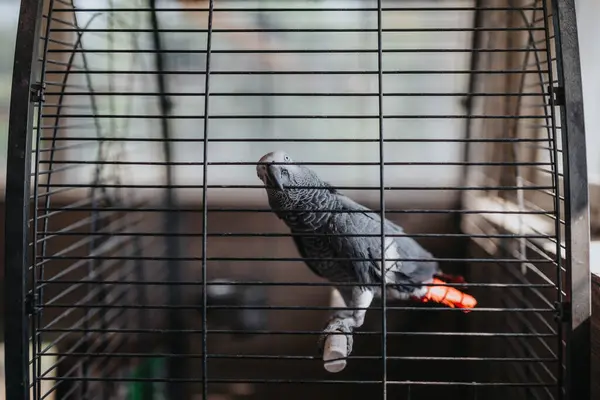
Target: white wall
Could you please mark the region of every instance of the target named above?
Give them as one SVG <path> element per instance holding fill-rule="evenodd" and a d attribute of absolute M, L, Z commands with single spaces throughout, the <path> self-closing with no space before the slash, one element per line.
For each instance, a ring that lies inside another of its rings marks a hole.
<path fill-rule="evenodd" d="M 210 115 L 371 115 L 372 119 L 212 119 L 209 127 L 208 138 L 314 138 L 377 139 L 379 134 L 377 119 L 377 97 L 251 97 L 211 96 Z M 465 120 L 429 118 L 416 119 L 388 118 L 394 115 L 462 115 L 461 98 L 456 96 L 416 97 L 385 96 L 383 106 L 385 118 L 384 135 L 385 139 L 462 138 L 465 132 Z M 377 93 L 377 74 L 331 75 L 215 75 L 211 77 L 211 93 L 260 92 L 306 92 Z M 304 143 L 210 142 L 208 153 L 209 161 L 232 161 L 255 162 L 266 152 L 283 148 L 296 160 L 306 162 L 379 162 L 378 143 Z M 264 13 L 270 26 L 276 28 L 377 28 L 376 12 L 337 11 L 333 12 L 309 12 Z M 294 33 L 272 34 L 280 49 L 377 49 L 377 33 Z M 377 53 L 322 54 L 278 55 L 281 70 L 377 70 Z M 385 74 L 384 92 L 450 93 L 467 91 L 469 74 Z M 428 53 L 384 53 L 384 71 L 467 70 L 469 65 L 470 52 Z M 462 142 L 422 142 L 386 143 L 385 162 L 454 162 L 462 160 Z M 456 186 L 461 182 L 461 166 L 386 166 L 385 186 Z M 383 37 L 383 49 L 451 48 L 465 49 L 470 47 L 470 32 L 386 32 Z M 472 23 L 472 11 L 384 12 L 383 26 L 413 28 L 469 28 Z M 350 186 L 379 186 L 379 166 L 315 166 L 316 170 L 335 185 Z M 202 119 L 172 121 L 176 138 L 197 138 L 197 142 L 176 145 L 176 156 L 179 161 L 202 162 Z M 209 184 L 238 185 L 259 184 L 253 166 L 210 166 L 208 176 Z M 269 69 L 254 55 L 213 54 L 212 71 L 240 71 Z M 200 50 L 206 47 L 206 35 L 202 33 L 177 33 L 164 38 L 167 48 Z M 422 201 L 427 199 L 450 205 L 459 192 L 413 191 L 390 191 L 386 196 Z M 202 93 L 204 89 L 204 75 L 172 75 L 169 83 L 173 92 Z M 157 120 L 133 120 L 117 135 L 158 137 Z M 332 0 L 325 2 L 290 0 L 289 6 L 332 7 L 375 7 L 376 1 Z M 176 115 L 202 115 L 203 97 L 173 97 Z M 167 56 L 174 70 L 204 70 L 204 55 Z M 150 144 L 128 145 L 127 157 L 132 160 L 160 160 L 160 147 Z M 206 28 L 201 19 L 195 23 L 180 13 L 170 13 L 161 22 L 168 28 Z M 202 185 L 202 166 L 178 167 L 178 183 Z M 156 103 L 152 98 L 130 98 L 133 114 L 157 114 Z M 121 86 L 135 78 L 133 90 L 156 90 L 150 75 L 142 79 L 131 75 L 121 77 Z M 240 49 L 239 43 L 221 33 L 214 33 L 212 49 Z M 228 7 L 243 6 L 281 7 L 281 1 L 247 1 L 226 3 Z M 231 23 L 256 24 L 256 13 L 228 13 Z M 143 167 L 124 179 L 155 180 L 151 167 Z M 86 36 L 85 45 L 89 48 L 107 48 L 100 35 Z M 435 1 L 406 1 L 401 6 L 437 6 Z M 144 63 L 137 62 L 132 69 L 152 69 L 151 57 L 143 57 Z M 470 0 L 446 1 L 444 6 L 470 6 Z M 140 35 L 141 48 L 151 48 L 149 37 Z M 93 129 L 84 129 L 70 134 L 95 135 Z M 107 61 L 97 56 L 98 68 L 106 69 Z M 142 12 L 142 22 L 130 22 L 135 26 L 147 23 L 147 14 Z M 79 85 L 85 83 L 84 74 L 73 77 Z M 107 21 L 99 18 L 91 27 L 99 27 Z M 94 75 L 94 81 L 103 87 L 102 76 Z M 80 97 L 72 99 L 79 106 L 87 99 Z M 120 62 L 118 69 L 128 68 L 125 60 Z M 108 113 L 106 101 L 102 101 L 103 113 Z M 117 45 L 127 47 L 127 37 Z M 80 26 L 87 19 L 80 13 Z M 400 4 L 386 1 L 385 6 Z M 119 114 L 127 110 L 120 106 Z M 373 190 L 373 200 L 379 197 Z M 244 197 L 253 191 L 245 190 Z"/>
<path fill-rule="evenodd" d="M 578 25 L 578 31 L 582 72 L 585 122 L 587 143 L 587 155 L 589 179 L 591 183 L 600 184 L 600 22 L 600 0 L 575 0 Z"/>

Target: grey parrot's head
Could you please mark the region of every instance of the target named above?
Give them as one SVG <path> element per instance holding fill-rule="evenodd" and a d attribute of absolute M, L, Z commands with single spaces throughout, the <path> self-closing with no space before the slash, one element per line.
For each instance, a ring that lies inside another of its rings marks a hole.
<path fill-rule="evenodd" d="M 283 151 L 275 151 L 265 154 L 258 162 L 256 168 L 258 178 L 262 181 L 267 189 L 282 192 L 292 189 L 295 186 L 301 186 L 306 179 L 306 168 L 296 165 L 288 154 Z"/>
<path fill-rule="evenodd" d="M 328 214 L 324 212 L 315 212 L 321 208 L 332 208 L 327 206 L 335 201 L 333 188 L 319 178 L 315 172 L 304 166 L 296 164 L 288 154 L 282 151 L 275 151 L 264 155 L 258 162 L 256 168 L 258 178 L 263 182 L 267 193 L 272 210 L 285 220 L 288 226 L 297 228 L 309 226 L 313 228 L 325 221 Z M 305 210 L 310 213 L 305 215 L 299 210 Z"/>
<path fill-rule="evenodd" d="M 262 181 L 269 197 L 277 201 L 281 206 L 292 205 L 287 203 L 297 204 L 310 197 L 318 190 L 325 185 L 312 170 L 304 166 L 296 164 L 288 154 L 283 151 L 275 151 L 264 155 L 258 162 L 256 168 L 258 178 Z"/>

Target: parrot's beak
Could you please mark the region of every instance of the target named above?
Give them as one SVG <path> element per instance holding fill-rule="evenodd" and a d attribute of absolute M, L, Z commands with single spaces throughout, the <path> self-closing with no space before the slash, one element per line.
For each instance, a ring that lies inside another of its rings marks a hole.
<path fill-rule="evenodd" d="M 282 182 L 282 179 L 280 166 L 276 165 L 269 165 L 267 169 L 268 173 L 268 179 L 271 184 L 275 187 L 282 191 L 284 190 L 284 186 Z"/>

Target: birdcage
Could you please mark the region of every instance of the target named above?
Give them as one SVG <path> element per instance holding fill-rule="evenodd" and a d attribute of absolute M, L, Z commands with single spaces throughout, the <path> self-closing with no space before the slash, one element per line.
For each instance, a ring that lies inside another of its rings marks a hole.
<path fill-rule="evenodd" d="M 450 399 L 590 399 L 590 275 L 587 256 L 589 238 L 586 164 L 578 42 L 573 0 L 261 0 L 78 0 L 21 0 L 11 104 L 6 199 L 6 399 L 280 399 L 373 398 L 419 400 L 443 396 Z M 479 303 L 470 312 L 437 304 L 387 298 L 385 286 L 367 311 L 365 323 L 352 332 L 353 349 L 337 348 L 338 360 L 316 345 L 331 310 L 343 308 L 334 284 L 311 273 L 294 247 L 290 231 L 270 210 L 264 186 L 255 175 L 260 156 L 279 148 L 315 171 L 335 189 L 406 228 L 398 237 L 415 238 L 447 272 L 466 278 L 446 285 L 474 296 Z"/>

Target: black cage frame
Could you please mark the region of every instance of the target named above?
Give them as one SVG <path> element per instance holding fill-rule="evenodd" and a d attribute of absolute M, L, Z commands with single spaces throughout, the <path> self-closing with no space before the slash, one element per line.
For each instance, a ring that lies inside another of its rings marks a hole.
<path fill-rule="evenodd" d="M 9 400 L 30 399 L 31 381 L 29 375 L 31 365 L 29 351 L 30 338 L 36 334 L 33 320 L 39 300 L 37 291 L 31 289 L 30 270 L 35 263 L 30 254 L 31 243 L 37 236 L 37 226 L 32 226 L 32 208 L 36 194 L 30 183 L 35 173 L 32 169 L 32 155 L 40 149 L 32 150 L 34 135 L 34 108 L 42 109 L 46 89 L 44 81 L 45 65 L 37 63 L 44 51 L 38 44 L 42 29 L 44 1 L 22 0 L 16 46 L 10 115 L 8 157 L 6 187 L 5 329 L 6 373 L 6 393 Z M 551 17 L 555 32 L 557 72 L 556 83 L 549 87 L 549 106 L 559 107 L 562 124 L 564 192 L 564 266 L 566 281 L 559 285 L 559 290 L 564 291 L 563 301 L 556 304 L 556 316 L 560 319 L 565 350 L 563 365 L 564 373 L 559 398 L 574 400 L 591 399 L 590 353 L 591 283 L 589 263 L 589 235 L 587 174 L 581 74 L 574 0 L 549 0 L 544 2 L 544 13 L 550 3 L 554 11 Z M 203 123 L 206 129 L 209 119 L 210 35 L 212 28 L 212 14 L 219 10 L 218 2 L 209 0 L 209 16 L 205 105 Z M 169 164 L 169 128 L 167 123 L 170 104 L 166 96 L 161 96 L 160 109 L 162 117 L 166 164 Z M 381 40 L 379 40 L 379 127 L 383 130 L 382 97 Z M 156 51 L 157 80 L 161 92 L 169 92 L 165 88 L 161 53 Z M 177 218 L 166 212 L 165 232 L 177 232 Z M 176 260 L 178 252 L 176 236 L 167 237 L 171 251 L 170 258 Z M 476 13 L 475 27 L 487 1 L 479 0 L 473 9 Z M 174 208 L 176 201 L 168 189 L 164 202 L 166 208 Z M 154 11 L 154 45 L 160 50 L 160 37 L 156 30 L 157 19 Z M 378 13 L 380 37 L 381 31 L 382 2 L 378 0 L 377 7 L 370 10 Z M 470 75 L 470 92 L 473 92 L 480 75 Z M 472 52 L 471 70 L 476 69 L 479 52 Z M 182 325 L 175 314 L 170 322 L 172 328 Z M 205 185 L 203 198 L 205 229 L 207 208 Z M 206 281 L 206 255 L 202 261 L 204 283 Z M 473 35 L 473 47 L 478 48 L 480 35 Z M 467 107 L 471 113 L 473 97 L 467 97 Z M 168 301 L 178 303 L 176 289 Z M 207 290 L 203 290 L 203 308 L 207 303 Z M 178 387 L 174 385 L 171 394 L 177 399 Z M 172 367 L 173 371 L 181 367 L 175 358 Z M 382 153 L 385 143 L 380 134 L 380 149 Z M 557 233 L 557 245 L 560 250 L 561 234 Z M 176 337 L 172 341 L 172 346 L 181 346 Z M 465 149 L 468 159 L 470 146 L 465 142 Z M 178 281 L 178 276 L 168 276 L 169 280 Z M 386 399 L 385 378 L 382 398 Z M 206 179 L 206 152 L 203 171 Z M 470 121 L 466 133 L 471 134 Z M 202 317 L 206 323 L 206 309 Z M 207 378 L 205 373 L 202 378 L 205 384 Z M 170 186 L 170 177 L 164 183 Z M 383 204 L 383 186 L 380 199 Z M 175 378 L 179 372 L 172 371 Z"/>

